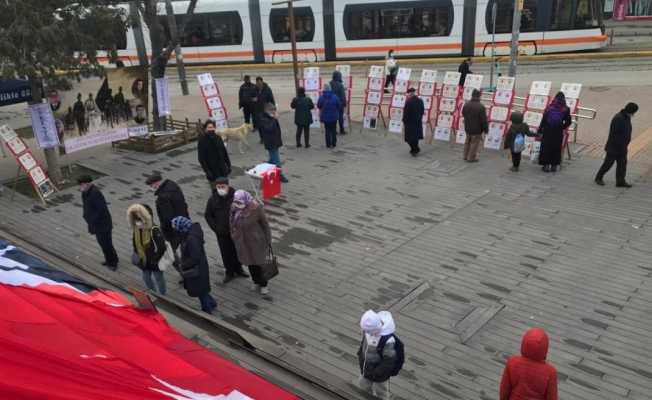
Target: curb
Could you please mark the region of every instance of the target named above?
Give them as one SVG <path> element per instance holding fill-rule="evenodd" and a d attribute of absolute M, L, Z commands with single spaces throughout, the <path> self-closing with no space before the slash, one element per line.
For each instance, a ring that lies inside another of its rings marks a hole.
<path fill-rule="evenodd" d="M 529 61 L 533 62 L 542 61 L 568 61 L 591 60 L 603 60 L 627 58 L 652 58 L 652 51 L 623 51 L 619 52 L 600 52 L 549 54 L 543 55 L 529 55 L 519 56 L 518 61 Z M 289 63 L 266 64 L 254 63 L 233 64 L 201 65 L 187 65 L 185 70 L 229 70 L 235 68 L 239 70 L 274 69 L 291 69 L 293 64 Z M 415 65 L 426 64 L 434 64 L 436 65 L 460 63 L 468 57 L 443 57 L 439 58 L 412 58 L 401 59 L 402 63 Z M 384 62 L 380 59 L 373 60 L 335 61 L 325 61 L 313 63 L 300 63 L 300 67 L 313 66 L 318 66 L 323 67 L 344 64 L 354 66 L 364 66 L 375 65 Z M 472 57 L 475 62 L 490 62 L 492 57 Z M 501 62 L 509 61 L 510 57 L 500 56 L 495 59 Z M 175 69 L 176 65 L 169 65 L 167 69 Z"/>

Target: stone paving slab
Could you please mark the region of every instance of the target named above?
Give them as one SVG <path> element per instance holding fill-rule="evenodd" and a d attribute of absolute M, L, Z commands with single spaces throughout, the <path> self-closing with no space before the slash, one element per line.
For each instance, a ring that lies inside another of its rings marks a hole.
<path fill-rule="evenodd" d="M 644 180 L 648 165 L 631 162 L 630 179 L 637 185 L 631 190 L 615 189 L 611 175 L 605 188 L 596 187 L 591 180 L 600 160 L 577 156 L 557 174 L 545 174 L 527 161 L 518 175 L 508 171 L 509 162 L 501 153 L 483 150 L 481 163 L 470 165 L 460 161 L 460 147 L 439 143 L 424 145 L 421 157 L 409 157 L 406 145 L 396 136 L 354 129 L 354 133 L 340 138 L 336 151 L 324 149 L 322 132 L 313 129 L 313 149 L 283 148 L 282 157 L 291 182 L 283 187 L 285 195 L 266 204 L 282 272 L 270 285 L 271 295 L 263 297 L 251 291 L 245 279 L 221 286 L 223 271 L 215 239 L 203 220 L 203 211 L 210 192 L 196 158 L 195 143 L 157 156 L 122 151 L 91 155 L 80 163 L 109 175 L 98 181 L 110 203 L 115 223 L 114 241 L 123 262 L 117 272 L 106 274 L 132 286 L 142 287 L 139 271 L 130 265 L 131 241 L 124 210 L 133 202 L 154 203 L 143 181 L 154 169 L 179 182 L 189 201 L 191 216 L 205 227 L 207 253 L 212 266 L 211 276 L 221 318 L 279 343 L 288 351 L 351 382 L 357 375 L 358 318 L 366 308 L 391 308 L 407 348 L 405 371 L 391 383 L 396 399 L 494 399 L 505 359 L 519 350 L 521 336 L 530 325 L 543 326 L 551 336 L 550 360 L 559 370 L 561 398 L 586 400 L 643 399 L 652 392 L 652 268 L 650 264 L 652 186 Z M 0 227 L 46 245 L 61 254 L 100 269 L 99 248 L 87 233 L 81 215 L 80 194 L 71 189 L 61 193 L 47 210 L 18 194 L 12 203 L 6 193 L 0 196 Z M 243 169 L 266 159 L 265 151 L 258 144 L 245 154 L 233 153 L 235 187 L 250 189 L 251 184 Z M 462 343 L 460 332 L 477 316 L 492 308 L 501 309 Z M 177 275 L 167 272 L 169 295 L 193 307 L 197 306 L 176 283 Z M 281 115 L 285 141 L 293 144 L 290 114 Z"/>

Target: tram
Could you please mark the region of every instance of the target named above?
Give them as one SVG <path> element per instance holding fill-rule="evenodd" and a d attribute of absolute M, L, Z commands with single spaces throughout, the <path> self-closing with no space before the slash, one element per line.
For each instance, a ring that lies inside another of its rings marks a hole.
<path fill-rule="evenodd" d="M 507 54 L 510 46 L 514 0 L 401 0 L 385 1 L 363 0 L 305 0 L 297 3 L 294 8 L 297 45 L 301 61 L 329 61 L 383 58 L 389 49 L 394 49 L 399 57 L 474 56 L 490 55 L 493 47 L 495 54 Z M 184 59 L 187 63 L 269 63 L 287 61 L 291 57 L 288 13 L 286 5 L 273 6 L 272 0 L 199 0 L 181 39 Z M 601 9 L 601 0 L 524 0 L 521 19 L 520 52 L 527 55 L 596 50 L 605 47 L 607 43 Z M 136 45 L 131 28 L 118 43 L 118 55 L 125 65 L 137 63 Z M 189 1 L 174 1 L 173 6 L 178 22 L 186 12 Z M 165 33 L 169 38 L 169 29 L 164 7 L 160 7 L 160 17 Z M 496 2 L 495 42 L 492 10 Z M 144 23 L 145 38 L 149 35 Z"/>

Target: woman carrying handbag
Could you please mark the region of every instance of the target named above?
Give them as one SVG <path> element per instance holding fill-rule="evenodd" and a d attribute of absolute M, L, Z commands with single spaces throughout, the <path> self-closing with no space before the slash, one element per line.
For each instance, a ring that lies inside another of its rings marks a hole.
<path fill-rule="evenodd" d="M 132 204 L 127 211 L 127 217 L 130 225 L 133 231 L 132 240 L 133 248 L 132 263 L 136 266 L 141 269 L 144 282 L 148 289 L 155 291 L 162 295 L 166 295 L 166 282 L 163 273 L 166 267 L 164 258 L 166 251 L 166 244 L 161 231 L 158 227 L 153 225 L 153 215 L 150 206 L 139 204 Z"/>
<path fill-rule="evenodd" d="M 254 289 L 258 289 L 263 296 L 269 293 L 268 282 L 278 271 L 274 272 L 276 265 L 271 246 L 271 231 L 262 206 L 255 200 L 249 192 L 242 190 L 236 190 L 231 207 L 230 224 L 231 236 L 234 242 L 239 259 L 243 265 L 247 265 L 254 283 Z"/>

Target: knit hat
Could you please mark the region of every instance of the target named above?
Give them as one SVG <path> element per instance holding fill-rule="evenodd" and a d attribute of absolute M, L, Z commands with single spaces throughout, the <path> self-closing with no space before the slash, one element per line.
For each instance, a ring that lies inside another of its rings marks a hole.
<path fill-rule="evenodd" d="M 410 87 L 407 91 L 407 93 L 412 93 L 416 92 L 416 89 L 414 87 Z"/>
<path fill-rule="evenodd" d="M 635 114 L 638 110 L 639 108 L 637 104 L 631 102 L 627 104 L 624 109 L 626 113 L 631 114 Z"/>
<path fill-rule="evenodd" d="M 217 177 L 213 182 L 215 185 L 220 184 L 224 184 L 228 185 L 229 184 L 229 180 L 228 177 Z"/>
<path fill-rule="evenodd" d="M 368 333 L 373 332 L 379 332 L 382 328 L 382 322 L 380 317 L 377 313 L 372 310 L 367 310 L 362 316 L 360 322 L 360 326 L 363 331 Z"/>
<path fill-rule="evenodd" d="M 182 233 L 188 233 L 192 225 L 192 221 L 189 219 L 185 217 L 181 216 L 176 216 L 178 217 L 173 218 L 171 222 L 172 228 L 176 231 Z"/>
<path fill-rule="evenodd" d="M 152 185 L 154 183 L 158 182 L 162 180 L 162 175 L 159 173 L 154 173 L 148 177 L 145 183 L 148 185 Z"/>

